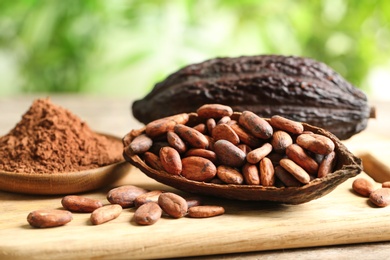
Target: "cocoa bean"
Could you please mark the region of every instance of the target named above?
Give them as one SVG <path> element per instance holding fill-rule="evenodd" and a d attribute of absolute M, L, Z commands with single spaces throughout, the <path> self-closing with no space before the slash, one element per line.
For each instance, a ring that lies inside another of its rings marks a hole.
<path fill-rule="evenodd" d="M 239 137 L 241 143 L 245 144 L 252 148 L 254 148 L 259 147 L 262 143 L 263 142 L 259 139 L 255 137 L 246 130 L 239 125 L 237 124 L 229 124 L 231 127 Z"/>
<path fill-rule="evenodd" d="M 277 129 L 283 130 L 289 133 L 294 134 L 301 134 L 304 130 L 304 129 L 303 125 L 299 122 L 294 121 L 278 115 L 275 115 L 270 118 L 270 125 Z"/>
<path fill-rule="evenodd" d="M 352 184 L 352 187 L 354 191 L 362 196 L 367 197 L 369 197 L 372 192 L 376 189 L 375 184 L 371 181 L 367 179 L 360 177 L 354 180 Z"/>
<path fill-rule="evenodd" d="M 275 167 L 274 172 L 276 177 L 287 187 L 297 187 L 302 186 L 302 183 L 300 182 L 291 174 L 282 167 L 279 165 Z"/>
<path fill-rule="evenodd" d="M 102 202 L 96 199 L 89 198 L 76 195 L 68 195 L 64 197 L 63 197 L 61 201 L 62 206 L 67 210 L 72 211 L 70 212 L 86 213 L 90 213 L 99 208 L 103 206 Z"/>
<path fill-rule="evenodd" d="M 201 148 L 205 149 L 209 146 L 209 142 L 208 140 L 203 134 L 196 130 L 188 126 L 181 124 L 177 124 L 174 128 L 175 133 L 177 133 L 181 138 L 189 143 L 192 147 L 197 148 Z"/>
<path fill-rule="evenodd" d="M 243 175 L 237 170 L 231 167 L 230 167 L 222 165 L 217 167 L 217 175 L 219 179 L 228 184 L 242 184 L 244 181 Z"/>
<path fill-rule="evenodd" d="M 217 159 L 217 157 L 214 151 L 198 148 L 191 148 L 193 149 L 189 149 L 184 155 L 184 157 L 195 156 L 202 157 L 207 159 L 214 163 L 216 163 Z"/>
<path fill-rule="evenodd" d="M 188 216 L 194 218 L 205 218 L 212 217 L 224 214 L 225 213 L 225 209 L 224 208 L 220 206 L 205 205 L 203 206 L 195 206 L 188 209 Z"/>
<path fill-rule="evenodd" d="M 293 145 L 288 146 L 286 150 L 286 153 L 287 157 L 296 163 L 300 166 L 306 171 L 310 174 L 317 174 L 319 167 L 318 163 L 311 157 L 309 156 L 303 148 L 296 144 L 291 144 Z"/>
<path fill-rule="evenodd" d="M 334 166 L 336 162 L 336 154 L 333 150 L 332 152 L 326 155 L 325 156 L 319 166 L 317 176 L 319 177 L 317 178 L 322 178 L 333 171 Z"/>
<path fill-rule="evenodd" d="M 188 209 L 188 205 L 185 199 L 182 197 L 176 194 L 169 192 L 165 192 L 160 195 L 158 200 L 158 204 L 164 212 L 174 218 L 180 218 L 186 215 Z"/>
<path fill-rule="evenodd" d="M 145 134 L 141 134 L 133 139 L 129 146 L 127 146 L 126 150 L 125 150 L 127 154 L 140 154 L 145 152 L 149 150 L 151 147 L 153 143 L 152 139 L 148 136 Z"/>
<path fill-rule="evenodd" d="M 389 205 L 390 203 L 390 189 L 388 188 L 380 188 L 375 190 L 370 193 L 369 200 L 374 204 L 379 207 L 385 207 Z"/>
<path fill-rule="evenodd" d="M 143 188 L 131 185 L 122 185 L 124 186 L 117 187 L 110 190 L 107 194 L 107 200 L 112 204 L 119 204 L 122 208 L 126 208 L 133 207 L 134 205 L 134 200 L 139 196 L 149 191 Z"/>
<path fill-rule="evenodd" d="M 260 178 L 259 171 L 256 165 L 254 164 L 246 163 L 242 168 L 242 173 L 246 184 L 251 185 L 259 185 L 260 183 Z"/>
<path fill-rule="evenodd" d="M 175 149 L 180 153 L 183 153 L 187 151 L 187 146 L 183 140 L 174 132 L 172 131 L 168 131 L 167 134 L 167 140 L 170 146 L 171 146 Z"/>
<path fill-rule="evenodd" d="M 196 156 L 188 156 L 190 157 L 183 158 L 182 161 L 182 170 L 181 175 L 190 180 L 199 181 L 204 181 L 206 182 L 211 180 L 216 175 L 217 169 L 216 171 L 216 166 L 209 160 L 208 159 Z"/>
<path fill-rule="evenodd" d="M 304 184 L 306 184 L 310 182 L 310 176 L 306 171 L 293 161 L 289 159 L 285 158 L 280 160 L 280 166 L 281 166 L 291 174 L 299 181 Z"/>
<path fill-rule="evenodd" d="M 293 142 L 292 138 L 291 137 L 288 133 L 284 131 L 278 130 L 279 131 L 275 131 L 272 137 L 271 142 L 272 147 L 275 152 L 283 154 L 288 146 L 290 146 Z"/>
<path fill-rule="evenodd" d="M 216 122 L 214 118 L 211 118 L 207 119 L 206 123 L 207 129 L 209 134 L 211 134 L 213 130 L 216 125 Z"/>
<path fill-rule="evenodd" d="M 122 207 L 118 204 L 114 204 L 110 205 L 106 205 L 97 209 L 93 211 L 90 217 L 90 220 L 93 225 L 99 225 L 110 221 L 116 218 L 120 215 L 122 211 Z"/>
<path fill-rule="evenodd" d="M 385 182 L 382 183 L 382 188 L 390 188 L 390 181 L 387 181 Z"/>
<path fill-rule="evenodd" d="M 153 153 L 149 152 L 145 152 L 143 156 L 143 158 L 146 164 L 156 170 L 164 170 L 164 168 L 161 162 L 159 157 Z"/>
<path fill-rule="evenodd" d="M 155 190 L 139 195 L 134 201 L 134 206 L 137 208 L 144 204 L 148 202 L 158 202 L 158 197 L 164 192 L 161 190 Z"/>
<path fill-rule="evenodd" d="M 239 137 L 236 133 L 229 125 L 225 124 L 219 124 L 215 126 L 212 132 L 212 136 L 215 141 L 222 140 L 226 140 L 234 144 L 234 145 L 238 145 L 240 141 Z"/>
<path fill-rule="evenodd" d="M 233 111 L 231 107 L 225 105 L 217 104 L 207 104 L 200 106 L 196 111 L 198 115 L 199 116 L 205 118 L 221 118 L 225 116 L 231 116 L 233 113 Z"/>
<path fill-rule="evenodd" d="M 266 143 L 261 146 L 261 147 L 254 149 L 247 154 L 246 158 L 247 162 L 252 163 L 250 164 L 255 164 L 257 163 L 271 152 L 273 148 L 271 144 L 270 143 Z"/>
<path fill-rule="evenodd" d="M 317 134 L 302 134 L 297 137 L 296 142 L 299 145 L 303 148 L 304 148 L 314 153 L 325 155 L 330 153 L 334 150 L 335 146 L 332 140 L 329 138 L 325 136 Z"/>
<path fill-rule="evenodd" d="M 159 155 L 161 163 L 165 171 L 169 173 L 174 175 L 178 175 L 181 173 L 182 169 L 182 164 L 180 155 L 178 151 L 171 147 L 167 146 L 160 149 Z"/>
<path fill-rule="evenodd" d="M 266 139 L 272 137 L 273 133 L 273 129 L 271 125 L 264 119 L 260 117 L 254 113 L 250 111 L 243 111 L 239 118 L 239 124 L 241 125 L 247 130 L 254 136 L 259 138 Z"/>
<path fill-rule="evenodd" d="M 48 209 L 42 209 L 40 210 L 36 210 L 29 213 L 27 217 L 27 220 L 30 225 L 34 227 L 41 228 L 48 228 L 53 227 L 62 226 L 70 222 L 73 218 L 73 217 L 71 212 L 66 210 Z"/>
<path fill-rule="evenodd" d="M 154 202 L 148 202 L 144 204 L 143 204 L 138 208 L 136 210 L 133 217 L 135 222 L 140 225 L 151 225 L 155 223 L 161 218 L 162 214 L 162 210 L 158 203 Z"/>
<path fill-rule="evenodd" d="M 266 186 L 273 186 L 275 183 L 274 167 L 271 160 L 268 158 L 266 157 L 261 160 L 259 165 L 260 179 L 261 185 Z"/>
<path fill-rule="evenodd" d="M 238 167 L 242 166 L 245 162 L 245 160 L 246 154 L 240 149 L 236 146 L 230 142 L 226 140 L 219 140 L 214 143 L 214 152 L 216 153 L 218 161 L 222 164 L 233 167 Z"/>
<path fill-rule="evenodd" d="M 178 124 L 183 124 L 187 123 L 189 119 L 189 115 L 186 113 L 181 113 L 183 114 L 179 114 L 158 119 L 149 123 L 145 126 L 145 133 L 151 138 L 163 135 L 169 131 L 173 131 L 175 125 Z"/>

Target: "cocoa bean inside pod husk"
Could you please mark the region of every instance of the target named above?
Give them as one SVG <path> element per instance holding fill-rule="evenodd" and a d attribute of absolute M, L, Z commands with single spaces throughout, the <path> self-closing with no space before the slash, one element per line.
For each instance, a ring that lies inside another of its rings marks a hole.
<path fill-rule="evenodd" d="M 361 159 L 353 155 L 341 142 L 337 137 L 328 131 L 310 124 L 302 123 L 305 133 L 310 133 L 324 136 L 333 141 L 336 160 L 332 171 L 321 178 L 317 177 L 312 178 L 308 183 L 301 183 L 298 187 L 294 184 L 293 186 L 274 185 L 270 186 L 247 184 L 232 184 L 226 183 L 222 184 L 208 180 L 206 181 L 191 180 L 181 175 L 172 174 L 165 171 L 158 167 L 153 168 L 145 162 L 142 154 L 137 154 L 128 152 L 132 150 L 126 148 L 136 137 L 145 133 L 145 127 L 141 129 L 131 131 L 123 138 L 125 147 L 123 155 L 126 161 L 140 169 L 143 173 L 159 182 L 186 192 L 237 200 L 252 201 L 269 201 L 288 204 L 298 204 L 305 203 L 323 196 L 334 190 L 337 186 L 348 179 L 357 175 L 362 171 L 362 163 Z M 205 122 L 206 119 L 198 117 L 196 113 L 189 113 L 189 119 L 186 125 L 192 127 Z M 231 117 L 232 121 L 237 121 L 241 113 L 235 112 Z M 207 149 L 214 149 L 210 145 Z M 269 118 L 264 120 L 270 122 Z"/>
<path fill-rule="evenodd" d="M 157 119 L 180 113 L 191 113 L 203 104 L 216 103 L 224 104 L 232 107 L 234 111 L 241 111 L 249 110 L 264 118 L 269 118 L 273 115 L 280 115 L 293 120 L 314 125 L 329 131 L 336 135 L 339 139 L 344 140 L 360 132 L 366 128 L 369 118 L 375 117 L 375 109 L 369 106 L 366 95 L 336 72 L 325 64 L 312 59 L 302 57 L 275 55 L 261 55 L 257 56 L 251 56 L 215 58 L 199 63 L 189 65 L 176 71 L 160 82 L 143 98 L 132 103 L 132 112 L 135 118 L 145 124 Z"/>

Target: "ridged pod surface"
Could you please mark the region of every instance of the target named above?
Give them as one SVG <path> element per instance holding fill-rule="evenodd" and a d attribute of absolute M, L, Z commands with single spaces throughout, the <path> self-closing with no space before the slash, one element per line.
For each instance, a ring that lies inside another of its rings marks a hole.
<path fill-rule="evenodd" d="M 366 95 L 325 64 L 312 59 L 294 56 L 270 55 L 260 55 L 258 56 L 250 56 L 214 58 L 200 63 L 189 65 L 175 72 L 159 83 L 143 98 L 134 102 L 132 106 L 132 112 L 135 118 L 145 124 L 156 119 L 180 113 L 188 113 L 193 112 L 203 104 L 216 103 L 228 105 L 235 111 L 252 111 L 262 117 L 269 118 L 275 115 L 280 115 L 293 120 L 310 124 L 323 128 L 333 133 L 340 139 L 344 140 L 360 132 L 366 128 L 369 118 L 373 117 L 373 110 L 369 105 Z"/>

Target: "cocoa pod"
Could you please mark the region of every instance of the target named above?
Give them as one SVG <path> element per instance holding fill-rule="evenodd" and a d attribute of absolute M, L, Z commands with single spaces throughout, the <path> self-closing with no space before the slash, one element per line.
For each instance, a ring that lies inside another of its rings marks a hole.
<path fill-rule="evenodd" d="M 36 210 L 29 213 L 27 217 L 27 220 L 30 225 L 34 227 L 41 228 L 45 228 L 61 226 L 66 224 L 70 222 L 73 218 L 72 214 L 70 211 L 64 210 L 50 209 L 46 210 L 42 209 L 43 210 Z"/>
<path fill-rule="evenodd" d="M 132 104 L 132 112 L 134 117 L 145 124 L 156 119 L 180 113 L 188 113 L 196 111 L 198 107 L 210 103 L 217 103 L 231 106 L 233 110 L 241 112 L 249 109 L 261 117 L 267 118 L 278 115 L 300 122 L 304 122 L 330 131 L 340 139 L 346 139 L 366 128 L 369 117 L 375 117 L 374 109 L 369 106 L 367 98 L 365 94 L 324 63 L 304 57 L 276 55 L 258 55 L 250 56 L 215 58 L 196 64 L 191 64 L 173 73 L 160 82 L 143 98 L 136 101 Z"/>

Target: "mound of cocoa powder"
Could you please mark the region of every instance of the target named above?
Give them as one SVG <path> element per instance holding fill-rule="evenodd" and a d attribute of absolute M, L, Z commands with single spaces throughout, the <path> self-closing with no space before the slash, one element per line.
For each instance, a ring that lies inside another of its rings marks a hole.
<path fill-rule="evenodd" d="M 122 142 L 110 139 L 91 130 L 87 124 L 68 110 L 56 105 L 51 102 L 49 98 L 35 100 L 27 112 L 23 115 L 21 120 L 9 133 L 4 136 L 0 137 L 0 170 L 9 172 L 42 173 L 72 172 L 96 168 L 114 163 L 123 160 L 122 154 L 123 150 Z"/>

